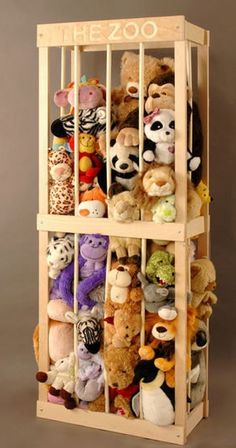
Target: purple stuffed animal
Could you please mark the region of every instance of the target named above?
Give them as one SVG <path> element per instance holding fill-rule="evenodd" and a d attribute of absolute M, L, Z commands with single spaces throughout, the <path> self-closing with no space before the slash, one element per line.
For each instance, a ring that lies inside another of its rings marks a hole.
<path fill-rule="evenodd" d="M 106 267 L 106 259 L 109 240 L 108 236 L 103 236 L 99 234 L 91 234 L 89 235 L 85 234 L 80 239 L 79 271 L 81 281 L 79 283 L 77 290 L 77 298 L 80 308 L 85 305 L 91 308 L 96 304 L 96 301 L 89 299 L 89 293 L 105 281 Z M 73 306 L 73 297 L 72 288 L 74 273 L 74 261 L 70 265 L 65 268 L 54 282 L 52 291 L 51 292 L 51 299 L 62 298 L 68 305 Z"/>

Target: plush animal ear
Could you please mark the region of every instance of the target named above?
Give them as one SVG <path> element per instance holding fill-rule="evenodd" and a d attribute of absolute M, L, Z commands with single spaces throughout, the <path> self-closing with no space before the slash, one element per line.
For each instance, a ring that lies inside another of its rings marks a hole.
<path fill-rule="evenodd" d="M 69 311 L 65 313 L 65 317 L 67 321 L 73 324 L 76 324 L 78 321 L 78 317 L 74 312 L 70 311 Z"/>
<path fill-rule="evenodd" d="M 97 84 L 97 88 L 98 87 L 101 89 L 104 100 L 106 100 L 106 87 L 102 84 Z"/>
<path fill-rule="evenodd" d="M 54 97 L 54 103 L 59 107 L 66 107 L 68 104 L 68 93 L 69 93 L 68 89 L 63 89 L 55 92 Z"/>
<path fill-rule="evenodd" d="M 117 183 L 112 183 L 110 187 L 109 186 L 108 194 L 108 198 L 111 199 L 112 199 L 113 196 L 118 194 L 124 191 L 125 191 L 125 189 L 121 184 Z"/>
<path fill-rule="evenodd" d="M 192 264 L 191 267 L 191 277 L 192 279 L 198 275 L 201 270 L 201 267 L 195 264 Z"/>

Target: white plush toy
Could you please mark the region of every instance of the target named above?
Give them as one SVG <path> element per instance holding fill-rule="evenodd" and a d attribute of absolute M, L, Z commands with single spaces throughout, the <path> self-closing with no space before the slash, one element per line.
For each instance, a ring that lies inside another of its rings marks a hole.
<path fill-rule="evenodd" d="M 47 372 L 43 372 L 39 371 L 36 375 L 36 379 L 40 382 L 50 385 L 49 392 L 51 395 L 58 396 L 60 395 L 65 401 L 64 403 L 66 408 L 71 409 L 76 408 L 76 402 L 72 395 L 75 389 L 75 377 L 74 373 L 75 363 L 75 355 L 72 351 L 69 356 L 61 359 L 56 362 L 54 366 L 52 366 L 51 370 Z"/>
<path fill-rule="evenodd" d="M 163 223 L 174 222 L 176 218 L 175 198 L 174 194 L 159 199 L 154 205 L 151 210 L 153 215 L 152 214 L 152 219 L 155 223 L 159 223 L 161 224 Z"/>
<path fill-rule="evenodd" d="M 159 109 L 155 108 L 153 112 L 144 118 L 144 124 L 145 122 L 144 130 L 146 137 L 144 144 L 143 158 L 145 162 L 150 163 L 154 162 L 161 163 L 168 165 L 172 164 L 174 162 L 175 144 L 175 114 L 173 110 L 169 109 Z"/>
<path fill-rule="evenodd" d="M 50 278 L 55 279 L 59 276 L 60 272 L 67 266 L 70 264 L 73 259 L 74 253 L 74 244 L 73 237 L 70 233 L 66 235 L 61 237 L 54 236 L 51 240 L 47 248 L 47 263 L 49 268 L 49 272 L 48 274 Z"/>

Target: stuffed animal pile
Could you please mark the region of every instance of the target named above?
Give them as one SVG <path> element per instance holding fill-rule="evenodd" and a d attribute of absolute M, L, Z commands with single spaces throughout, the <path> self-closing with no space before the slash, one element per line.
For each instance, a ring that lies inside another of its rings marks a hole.
<path fill-rule="evenodd" d="M 103 412 L 109 403 L 109 412 L 128 418 L 143 418 L 158 426 L 173 425 L 175 418 L 175 338 L 178 331 L 178 311 L 175 301 L 175 283 L 178 273 L 175 268 L 175 244 L 169 241 L 147 240 L 145 264 L 142 259 L 142 241 L 129 235 L 108 237 L 103 234 L 78 234 L 78 240 L 72 234 L 56 233 L 51 237 L 45 255 L 47 263 L 50 289 L 47 310 L 49 322 L 48 344 L 50 363 L 50 371 L 36 373 L 36 380 L 48 386 L 48 400 L 71 409 L 76 407 Z M 75 119 L 75 91 L 73 82 L 54 93 L 54 103 L 66 113 L 51 124 L 53 139 L 48 154 L 49 196 L 49 213 L 59 215 L 76 215 L 82 220 L 107 217 L 112 227 L 113 221 L 129 223 L 137 220 L 152 221 L 156 226 L 175 222 L 177 215 L 176 204 L 177 178 L 175 174 L 175 88 L 174 59 L 144 55 L 144 91 L 139 92 L 139 55 L 126 51 L 121 58 L 120 85 L 111 90 L 111 142 L 106 148 L 106 88 L 95 78 L 81 77 L 78 88 L 78 142 L 75 141 L 74 129 Z M 214 291 L 216 284 L 216 273 L 213 263 L 207 258 L 197 258 L 197 237 L 189 242 L 189 260 L 191 271 L 186 297 L 187 309 L 187 362 L 189 399 L 191 410 L 204 399 L 207 370 L 204 350 L 209 343 L 208 320 L 217 301 Z M 188 122 L 187 133 L 189 147 L 186 156 L 188 174 L 187 187 L 187 219 L 191 221 L 201 215 L 202 208 L 211 201 L 209 190 L 201 179 L 203 136 L 197 103 L 186 104 Z M 144 97 L 143 142 L 139 141 L 139 95 Z M 36 359 L 38 362 L 39 330 L 37 325 L 33 339 Z M 75 179 L 79 175 L 79 197 L 75 199 Z M 78 278 L 75 280 L 75 257 L 78 258 Z M 111 169 L 109 190 L 107 175 L 108 163 Z M 75 149 L 78 145 L 78 164 L 75 164 Z M 190 128 L 191 116 L 193 121 L 193 133 Z M 141 142 L 143 149 L 142 155 L 139 150 Z M 145 307 L 145 321 L 142 313 Z"/>

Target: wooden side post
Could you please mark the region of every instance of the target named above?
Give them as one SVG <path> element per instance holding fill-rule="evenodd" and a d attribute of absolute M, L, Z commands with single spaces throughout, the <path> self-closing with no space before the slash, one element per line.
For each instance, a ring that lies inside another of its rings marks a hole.
<path fill-rule="evenodd" d="M 176 299 L 176 307 L 178 311 L 178 328 L 175 343 L 175 384 L 176 412 L 175 424 L 184 428 L 184 439 L 186 432 L 186 418 L 187 396 L 186 372 L 187 352 L 187 289 L 188 273 L 187 250 L 187 243 L 186 239 L 182 242 L 175 242 L 175 272 L 176 278 L 175 283 Z M 187 106 L 187 92 L 186 59 L 186 41 L 175 42 L 175 116 L 176 126 L 175 149 L 175 162 L 176 192 L 177 221 L 186 225 L 187 217 Z"/>
<path fill-rule="evenodd" d="M 208 40 L 207 45 L 199 46 L 197 50 L 198 83 L 198 101 L 202 125 L 204 142 L 202 161 L 203 167 L 203 171 L 202 178 L 205 184 L 209 187 L 209 40 L 210 34 L 208 30 L 207 35 Z M 203 212 L 205 227 L 204 233 L 199 237 L 198 244 L 198 258 L 205 256 L 210 257 L 210 234 L 209 229 L 210 225 L 209 218 L 209 205 L 205 204 L 203 208 Z M 209 356 L 208 347 L 205 349 L 206 369 L 206 391 L 204 401 L 204 417 L 208 417 L 209 413 L 208 383 L 208 360 Z M 207 320 L 208 332 L 209 330 L 209 320 Z"/>
<path fill-rule="evenodd" d="M 39 51 L 39 213 L 44 214 L 48 214 L 48 148 L 49 114 L 48 104 L 49 86 L 49 55 L 48 48 L 40 48 Z M 43 371 L 47 371 L 49 367 L 48 338 L 48 317 L 47 313 L 48 293 L 48 289 L 49 285 L 48 280 L 48 270 L 46 258 L 46 251 L 48 243 L 48 231 L 40 231 L 39 234 L 39 370 Z M 47 390 L 44 384 L 39 384 L 39 400 L 47 401 Z"/>

